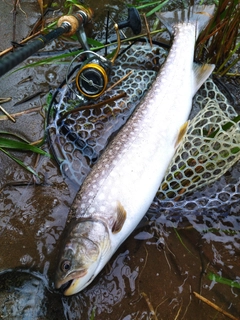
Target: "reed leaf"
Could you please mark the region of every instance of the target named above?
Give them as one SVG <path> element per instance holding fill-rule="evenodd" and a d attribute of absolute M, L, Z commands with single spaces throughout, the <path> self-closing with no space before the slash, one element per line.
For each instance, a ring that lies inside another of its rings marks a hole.
<path fill-rule="evenodd" d="M 228 65 L 229 61 L 232 57 L 235 52 L 235 55 L 238 47 L 239 47 L 239 43 L 237 43 L 238 35 L 240 24 L 240 8 L 238 0 L 219 0 L 216 11 L 208 26 L 200 35 L 198 39 L 197 45 L 196 56 L 197 60 L 210 62 L 216 64 L 216 73 L 223 75 L 229 70 Z M 240 55 L 238 53 L 238 57 L 234 60 L 234 64 L 231 64 L 231 66 L 235 65 L 240 59 Z"/>

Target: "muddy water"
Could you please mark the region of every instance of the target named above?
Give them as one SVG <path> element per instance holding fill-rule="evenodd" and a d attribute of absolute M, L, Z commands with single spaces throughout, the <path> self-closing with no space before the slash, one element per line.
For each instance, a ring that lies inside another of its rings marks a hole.
<path fill-rule="evenodd" d="M 215 282 L 209 278 L 209 274 L 213 273 L 228 279 L 240 281 L 240 248 L 239 203 L 213 212 L 208 212 L 207 208 L 204 216 L 189 215 L 185 218 L 171 218 L 171 211 L 148 214 L 142 223 L 120 248 L 92 284 L 82 292 L 72 297 L 66 298 L 54 289 L 53 282 L 60 236 L 64 227 L 69 208 L 77 191 L 78 187 L 62 176 L 55 162 L 46 158 L 37 159 L 35 155 L 17 152 L 13 153 L 35 168 L 42 180 L 35 179 L 28 173 L 5 155 L 0 152 L 0 235 L 1 243 L 0 266 L 0 316 L 5 319 L 122 319 L 126 320 L 137 319 L 225 319 L 224 315 L 198 300 L 192 292 L 197 292 L 234 316 L 239 317 L 240 312 L 239 289 L 232 286 Z M 44 133 L 44 119 L 40 111 L 45 105 L 47 92 L 58 85 L 64 77 L 65 65 L 47 65 L 20 71 L 0 79 L 0 97 L 12 97 L 12 101 L 3 105 L 11 114 L 35 107 L 41 109 L 18 117 L 15 125 L 9 120 L 0 121 L 0 130 L 14 132 L 31 141 L 41 139 Z M 25 2 L 17 7 L 16 24 L 16 41 L 22 40 L 39 16 L 39 8 L 35 1 Z M 12 4 L 0 1 L 1 51 L 10 45 L 13 35 Z M 88 1 L 96 11 L 95 25 L 88 29 L 91 36 L 101 39 L 101 24 L 105 16 L 105 2 Z M 124 4 L 120 1 L 111 1 L 111 8 L 114 13 L 123 12 Z M 38 96 L 25 103 L 14 107 L 14 103 L 36 92 L 41 92 Z M 230 80 L 230 86 L 233 96 L 237 95 L 238 80 Z M 67 46 L 63 41 L 57 41 L 54 47 L 48 46 L 49 50 Z M 239 176 L 239 169 L 236 165 L 233 172 L 235 177 Z M 38 57 L 32 57 L 27 61 L 36 61 Z"/>

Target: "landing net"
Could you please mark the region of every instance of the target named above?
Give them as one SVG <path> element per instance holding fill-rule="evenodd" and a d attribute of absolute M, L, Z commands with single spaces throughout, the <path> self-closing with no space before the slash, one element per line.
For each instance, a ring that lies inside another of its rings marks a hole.
<path fill-rule="evenodd" d="M 195 96 L 187 133 L 170 164 L 162 184 L 150 209 L 154 210 L 168 212 L 176 210 L 186 212 L 207 210 L 236 203 L 239 199 L 240 184 L 234 172 L 239 170 L 238 165 L 233 166 L 240 158 L 240 130 L 236 112 L 211 79 L 209 78 Z M 109 141 L 127 120 L 151 85 L 154 80 L 161 65 L 168 53 L 157 45 L 152 47 L 145 43 L 128 46 L 122 46 L 122 53 L 117 60 L 112 70 L 110 83 L 107 90 L 96 103 L 125 92 L 128 96 L 106 103 L 103 107 L 75 112 L 69 115 L 64 120 L 60 120 L 66 112 L 77 107 L 78 103 L 73 81 L 70 86 L 64 85 L 59 89 L 53 101 L 49 116 L 49 123 L 48 130 L 52 149 L 63 173 L 77 184 L 81 185 L 92 166 L 97 160 Z M 112 85 L 119 82 L 113 89 Z M 121 81 L 124 76 L 125 80 Z"/>

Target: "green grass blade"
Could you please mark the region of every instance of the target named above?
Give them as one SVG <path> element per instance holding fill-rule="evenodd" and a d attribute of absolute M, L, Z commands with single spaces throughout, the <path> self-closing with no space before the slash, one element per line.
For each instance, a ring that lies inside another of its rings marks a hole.
<path fill-rule="evenodd" d="M 223 284 L 236 288 L 240 289 L 240 284 L 239 282 L 228 279 L 225 278 L 215 274 L 211 273 L 209 273 L 208 276 L 209 280 L 215 281 L 215 282 Z"/>
<path fill-rule="evenodd" d="M 176 228 L 173 228 L 177 236 L 177 237 L 183 246 L 190 254 L 194 256 L 194 255 L 186 246 L 180 236 Z"/>
<path fill-rule="evenodd" d="M 156 4 L 159 4 L 159 1 L 154 1 L 156 2 L 147 2 L 147 3 L 142 5 L 136 6 L 136 9 L 139 9 L 137 10 L 141 9 L 148 8 L 146 7 L 152 6 Z"/>
<path fill-rule="evenodd" d="M 0 131 L 0 135 L 3 134 L 3 135 L 7 135 L 12 136 L 20 140 L 24 141 L 24 142 L 29 144 L 30 142 L 26 139 L 14 133 L 5 131 Z"/>
<path fill-rule="evenodd" d="M 31 173 L 38 177 L 39 178 L 40 178 L 36 172 L 29 166 L 25 165 L 22 161 L 17 158 L 13 156 L 8 152 L 2 148 L 0 146 L 0 151 L 1 151 L 14 161 L 21 166 Z"/>
<path fill-rule="evenodd" d="M 14 140 L 0 137 L 0 148 L 15 149 L 15 150 L 26 151 L 31 151 L 48 157 L 51 158 L 51 155 L 48 153 L 37 147 L 24 142 Z"/>
<path fill-rule="evenodd" d="M 169 1 L 170 0 L 165 0 L 165 1 L 161 3 L 146 14 L 146 17 L 148 17 L 155 13 L 156 12 L 161 10 Z"/>

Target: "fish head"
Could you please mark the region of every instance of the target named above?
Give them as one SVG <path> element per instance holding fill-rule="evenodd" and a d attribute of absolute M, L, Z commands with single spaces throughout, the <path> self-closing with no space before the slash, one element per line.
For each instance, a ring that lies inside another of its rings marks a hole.
<path fill-rule="evenodd" d="M 77 293 L 82 290 L 91 283 L 103 266 L 101 265 L 103 250 L 103 243 L 101 239 L 107 239 L 103 235 L 104 228 L 101 224 L 87 221 L 76 225 L 76 227 L 72 230 L 68 236 L 61 252 L 56 274 L 55 287 L 63 290 L 64 295 L 69 296 Z"/>
<path fill-rule="evenodd" d="M 98 246 L 94 244 L 91 240 L 82 238 L 75 241 L 68 242 L 62 252 L 59 265 L 58 264 L 57 275 L 55 285 L 58 289 L 62 287 L 64 291 L 64 295 L 72 295 L 78 292 L 88 285 L 92 280 L 92 278 L 98 265 L 99 256 L 100 254 Z"/>

